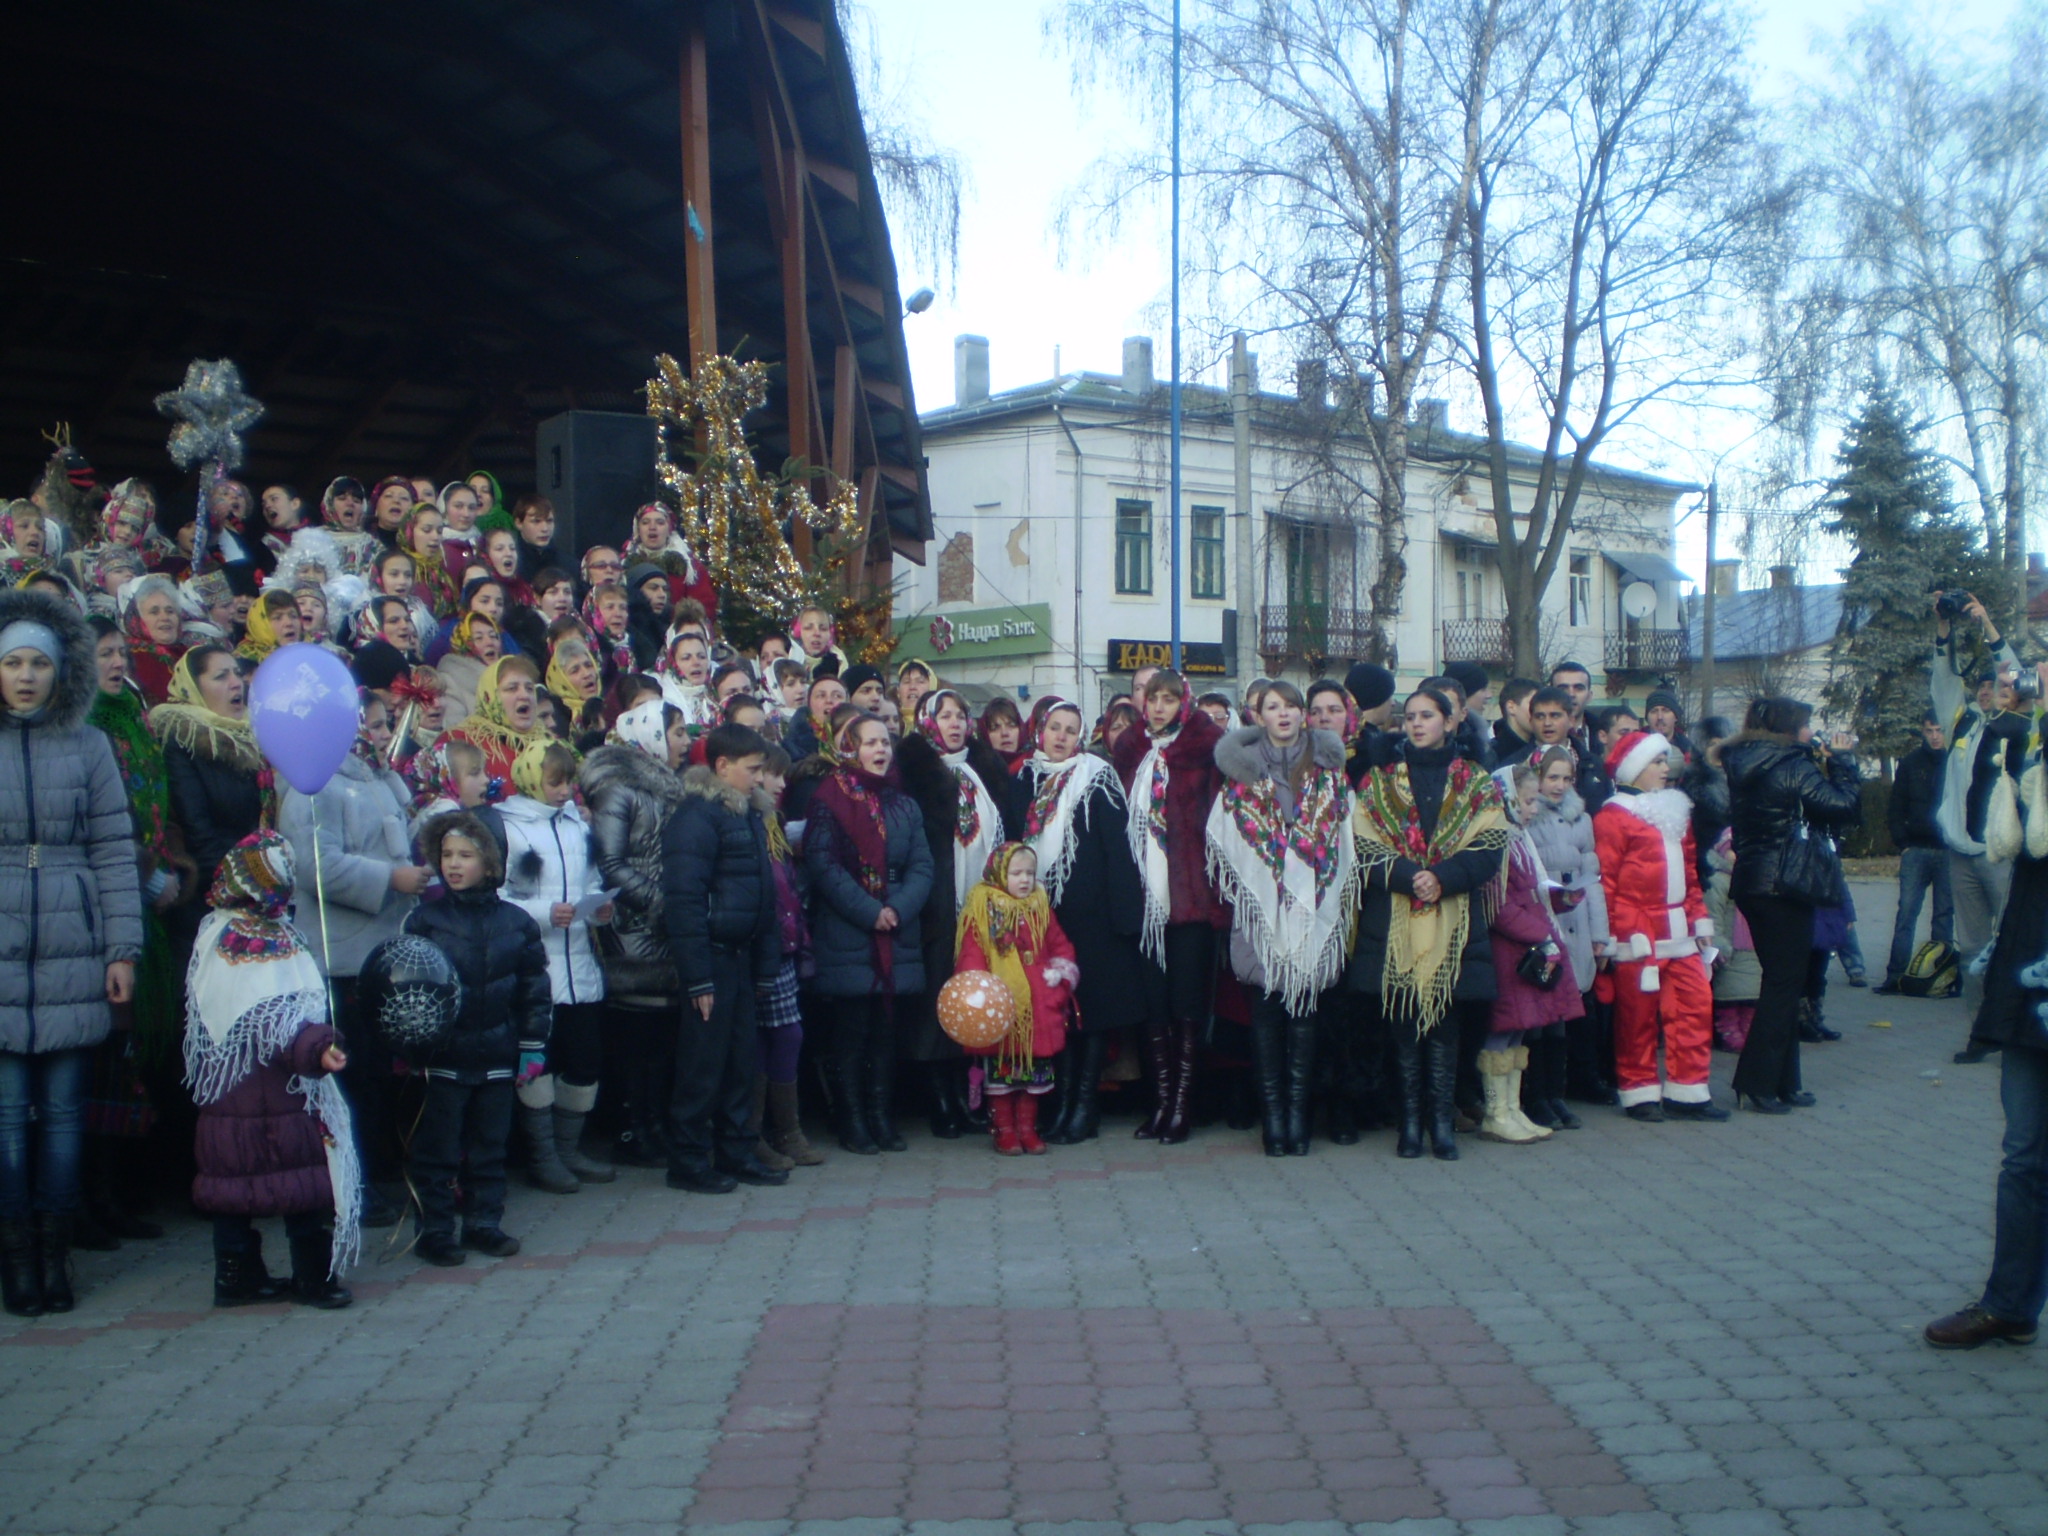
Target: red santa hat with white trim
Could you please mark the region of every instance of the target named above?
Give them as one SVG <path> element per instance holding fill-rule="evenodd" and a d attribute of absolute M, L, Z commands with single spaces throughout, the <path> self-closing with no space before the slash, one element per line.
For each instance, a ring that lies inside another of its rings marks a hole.
<path fill-rule="evenodd" d="M 1665 736 L 1655 731 L 1636 730 L 1625 734 L 1610 750 L 1606 758 L 1606 766 L 1610 777 L 1617 786 L 1632 784 L 1655 760 L 1668 756 L 1672 745 Z"/>

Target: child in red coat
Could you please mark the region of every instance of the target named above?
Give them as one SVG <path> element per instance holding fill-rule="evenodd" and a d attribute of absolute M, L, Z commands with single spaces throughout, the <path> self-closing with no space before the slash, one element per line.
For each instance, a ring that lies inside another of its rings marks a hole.
<path fill-rule="evenodd" d="M 1594 816 L 1595 841 L 1613 943 L 1607 984 L 1613 989 L 1618 1097 L 1632 1119 L 1654 1123 L 1667 1119 L 1726 1121 L 1729 1112 L 1713 1104 L 1709 1088 L 1713 1003 L 1703 948 L 1710 948 L 1714 930 L 1697 875 L 1689 796 L 1668 787 L 1670 742 L 1658 733 L 1635 731 L 1622 736 L 1605 760 L 1618 792 Z M 1656 1056 L 1661 1035 L 1664 1056 L 1661 1080 Z"/>
<path fill-rule="evenodd" d="M 1037 1154 L 1047 1150 L 1036 1129 L 1038 1100 L 1054 1087 L 1053 1058 L 1065 1047 L 1073 990 L 1080 977 L 1073 947 L 1054 916 L 1047 894 L 1038 882 L 1036 854 L 1021 842 L 1003 843 L 990 857 L 980 882 L 968 893 L 959 921 L 955 972 L 988 971 L 1002 980 L 1011 992 L 1018 1012 L 1010 1029 L 997 1044 L 969 1052 L 984 1059 L 976 1069 L 989 1101 L 996 1151 L 1002 1155 Z"/>

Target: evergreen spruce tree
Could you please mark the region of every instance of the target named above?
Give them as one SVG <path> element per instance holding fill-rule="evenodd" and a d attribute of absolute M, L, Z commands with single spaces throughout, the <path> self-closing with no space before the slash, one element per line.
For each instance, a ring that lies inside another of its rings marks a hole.
<path fill-rule="evenodd" d="M 1975 584 L 1984 564 L 1971 531 L 1955 516 L 1942 466 L 1921 444 L 1894 396 L 1879 382 L 1837 452 L 1838 471 L 1828 487 L 1829 531 L 1846 536 L 1857 552 L 1846 570 L 1842 620 L 1830 652 L 1830 679 L 1824 694 L 1827 709 L 1837 720 L 1852 721 L 1866 751 L 1896 757 L 1911 749 L 1930 699 L 1929 682 L 1934 623 L 1929 594 L 1933 586 L 1975 587 L 1978 592 L 1996 592 L 1997 586 Z"/>

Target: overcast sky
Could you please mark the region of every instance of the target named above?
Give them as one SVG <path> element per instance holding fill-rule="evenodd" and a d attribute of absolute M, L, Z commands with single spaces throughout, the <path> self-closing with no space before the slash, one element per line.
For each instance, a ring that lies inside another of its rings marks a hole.
<path fill-rule="evenodd" d="M 1097 95 L 1078 103 L 1067 58 L 1042 35 L 1046 0 L 964 4 L 959 0 L 865 0 L 888 79 L 911 86 L 908 100 L 932 136 L 961 156 L 969 177 L 959 273 L 951 283 L 918 267 L 903 239 L 896 242 L 903 293 L 929 284 L 939 291 L 931 311 L 905 320 L 918 406 L 927 411 L 953 399 L 953 338 L 964 331 L 990 338 L 992 387 L 998 391 L 1050 377 L 1057 353 L 1064 369 L 1118 370 L 1125 335 L 1154 334 L 1159 369 L 1166 369 L 1165 314 L 1169 261 L 1164 225 L 1126 229 L 1114 245 L 1082 239 L 1062 258 L 1052 227 L 1061 196 L 1106 144 L 1129 140 L 1137 125 Z M 1840 29 L 1846 9 L 1820 0 L 1773 0 L 1759 7 L 1754 49 L 1760 94 L 1771 98 L 1793 90 L 1822 65 L 1810 47 L 1816 28 Z M 1992 31 L 2014 7 L 2014 0 L 1934 0 L 1916 13 L 1952 16 L 1955 26 Z M 1617 445 L 1612 458 L 1687 478 L 1699 471 L 1670 451 Z M 1689 550 L 1700 519 L 1681 531 L 1681 563 L 1703 568 L 1703 549 Z M 1479 424 L 1453 416 L 1453 424 L 1471 431 Z M 1739 439 L 1749 428 L 1736 425 L 1728 439 Z"/>

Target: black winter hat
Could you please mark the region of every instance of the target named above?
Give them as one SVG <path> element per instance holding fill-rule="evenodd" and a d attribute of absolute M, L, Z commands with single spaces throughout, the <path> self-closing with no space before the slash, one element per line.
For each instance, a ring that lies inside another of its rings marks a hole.
<path fill-rule="evenodd" d="M 1659 689 L 1650 691 L 1645 702 L 1645 712 L 1661 706 L 1669 709 L 1680 721 L 1684 721 L 1684 711 L 1677 695 L 1672 689 Z"/>
<path fill-rule="evenodd" d="M 1346 674 L 1345 687 L 1362 711 L 1375 709 L 1392 698 L 1396 685 L 1394 674 L 1386 668 L 1372 663 L 1362 662 L 1353 666 Z"/>

